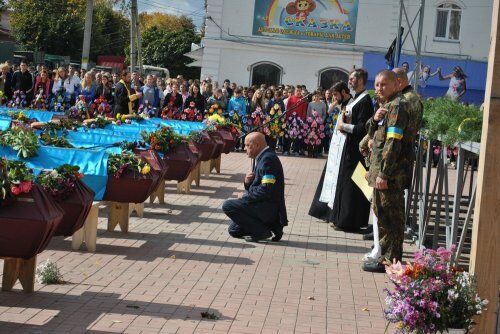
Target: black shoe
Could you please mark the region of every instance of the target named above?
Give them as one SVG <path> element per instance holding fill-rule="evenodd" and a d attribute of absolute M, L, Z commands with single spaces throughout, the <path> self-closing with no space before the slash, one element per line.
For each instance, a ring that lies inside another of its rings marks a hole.
<path fill-rule="evenodd" d="M 373 232 L 372 233 L 364 234 L 362 238 L 364 239 L 362 240 L 373 240 L 374 237 Z"/>
<path fill-rule="evenodd" d="M 262 235 L 259 235 L 245 236 L 245 241 L 250 242 L 258 243 L 259 241 L 267 239 L 272 237 L 272 233 L 270 232 L 268 232 Z"/>
<path fill-rule="evenodd" d="M 362 268 L 363 270 L 367 272 L 380 273 L 384 273 L 386 272 L 385 267 L 382 263 L 376 262 L 364 262 Z"/>
<path fill-rule="evenodd" d="M 282 239 L 283 233 L 282 229 L 281 231 L 272 231 L 274 235 L 274 236 L 271 240 L 274 242 L 278 242 Z"/>

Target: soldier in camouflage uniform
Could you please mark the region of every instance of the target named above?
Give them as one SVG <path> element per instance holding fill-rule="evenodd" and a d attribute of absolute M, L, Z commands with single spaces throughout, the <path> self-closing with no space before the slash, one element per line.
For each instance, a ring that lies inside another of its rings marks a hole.
<path fill-rule="evenodd" d="M 377 75 L 375 83 L 377 93 L 388 101 L 376 114 L 373 118 L 368 121 L 369 133 L 374 133 L 373 144 L 370 161 L 370 167 L 367 177 L 369 184 L 375 188 L 372 201 L 372 208 L 378 223 L 378 231 L 380 235 L 380 247 L 383 258 L 401 260 L 403 247 L 405 217 L 404 190 L 411 181 L 411 173 L 407 173 L 412 166 L 414 153 L 413 148 L 415 133 L 410 124 L 410 107 L 408 102 L 399 92 L 396 75 L 393 71 L 384 70 Z M 383 272 L 385 268 L 379 259 L 364 262 L 363 269 L 367 271 L 378 272 Z"/>

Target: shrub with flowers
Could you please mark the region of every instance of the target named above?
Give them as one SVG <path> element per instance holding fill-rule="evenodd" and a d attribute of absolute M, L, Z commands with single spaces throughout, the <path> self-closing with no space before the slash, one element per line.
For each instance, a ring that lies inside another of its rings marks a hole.
<path fill-rule="evenodd" d="M 481 313 L 488 302 L 478 296 L 474 278 L 459 268 L 451 265 L 451 256 L 455 250 L 453 246 L 451 250 L 440 248 L 436 251 L 428 249 L 415 253 L 414 262 L 404 265 L 399 262 L 386 266 L 386 271 L 395 286 L 394 291 L 387 291 L 385 317 L 391 323 L 396 324 L 397 333 L 410 333 L 427 334 L 441 332 L 446 332 L 449 328 L 464 329 L 469 330 L 473 325 L 473 317 Z"/>
<path fill-rule="evenodd" d="M 143 139 L 146 144 L 150 145 L 151 149 L 164 153 L 167 153 L 175 150 L 180 143 L 182 142 L 182 138 L 178 135 L 169 127 L 165 126 L 153 132 L 142 131 L 141 135 Z"/>
<path fill-rule="evenodd" d="M 249 129 L 253 129 L 262 126 L 263 123 L 265 119 L 265 115 L 262 110 L 261 106 L 257 106 L 253 112 L 251 114 L 247 121 L 248 127 Z"/>
<path fill-rule="evenodd" d="M 94 112 L 94 116 L 96 115 L 95 114 L 106 117 L 112 117 L 112 110 L 110 105 L 104 96 L 100 96 L 100 97 L 94 100 L 92 104 L 92 109 Z"/>
<path fill-rule="evenodd" d="M 77 180 L 83 178 L 83 174 L 79 173 L 79 166 L 74 166 L 67 164 L 65 164 L 51 171 L 45 171 L 40 174 L 37 178 L 36 182 L 41 185 L 44 190 L 57 199 L 62 200 L 68 197 L 75 189 L 76 184 Z"/>
<path fill-rule="evenodd" d="M 273 138 L 277 138 L 283 136 L 284 136 L 286 128 L 286 123 L 284 117 L 282 117 L 283 113 L 279 104 L 275 104 L 270 110 L 268 115 L 266 117 L 266 122 L 264 128 L 264 133 L 269 136 Z"/>
<path fill-rule="evenodd" d="M 8 189 L 9 191 L 5 194 L 1 194 L 3 195 L 2 199 L 6 199 L 8 197 L 13 197 L 18 196 L 24 193 L 28 193 L 31 191 L 33 184 L 33 174 L 31 169 L 26 166 L 26 163 L 19 161 L 13 161 L 3 160 L 3 164 L 6 168 L 7 172 L 7 180 Z"/>
<path fill-rule="evenodd" d="M 13 108 L 26 108 L 28 105 L 26 98 L 26 92 L 24 91 L 16 90 L 13 94 L 12 100 L 8 102 L 8 107 Z"/>
<path fill-rule="evenodd" d="M 203 116 L 201 112 L 196 108 L 196 105 L 194 101 L 190 102 L 190 103 L 188 108 L 184 109 L 182 113 L 178 114 L 178 119 L 188 121 L 201 121 L 203 120 Z"/>
<path fill-rule="evenodd" d="M 224 111 L 218 103 L 213 103 L 207 111 L 205 115 L 205 118 L 208 118 L 213 115 L 218 115 L 222 116 L 224 112 Z"/>
<path fill-rule="evenodd" d="M 285 138 L 289 139 L 293 142 L 298 140 L 302 140 L 302 131 L 303 123 L 302 119 L 297 116 L 296 112 L 294 112 L 289 116 L 287 117 L 286 122 L 286 127 Z"/>
<path fill-rule="evenodd" d="M 324 133 L 325 127 L 323 123 L 323 120 L 314 109 L 311 116 L 306 118 L 306 122 L 302 125 L 302 135 L 304 143 L 308 148 L 309 152 L 314 152 L 322 143 L 322 139 L 326 137 Z"/>
<path fill-rule="evenodd" d="M 108 174 L 119 178 L 123 175 L 127 173 L 132 173 L 134 177 L 141 176 L 143 177 L 149 174 L 151 170 L 151 166 L 147 163 L 141 159 L 137 157 L 132 153 L 127 152 L 123 152 L 120 154 L 110 154 L 108 160 Z"/>

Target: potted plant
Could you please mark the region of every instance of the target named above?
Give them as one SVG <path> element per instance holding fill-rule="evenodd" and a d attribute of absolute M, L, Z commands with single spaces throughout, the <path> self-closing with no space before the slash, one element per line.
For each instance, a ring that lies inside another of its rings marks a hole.
<path fill-rule="evenodd" d="M 442 333 L 468 333 L 474 324 L 474 316 L 481 314 L 488 302 L 478 296 L 474 277 L 460 268 L 452 265 L 450 260 L 454 250 L 453 246 L 451 250 L 440 248 L 436 250 L 426 249 L 416 253 L 412 262 L 404 265 L 400 262 L 385 265 L 390 279 L 395 285 L 394 291 L 387 291 L 385 318 L 390 322 L 396 325 L 397 333 L 415 333 L 419 334 Z"/>
<path fill-rule="evenodd" d="M 50 171 L 44 171 L 37 177 L 36 181 L 60 206 L 64 212 L 63 217 L 54 234 L 54 235 L 69 236 L 71 235 L 82 227 L 93 203 L 95 193 L 81 181 L 83 174 L 79 173 L 79 167 L 66 164 Z"/>

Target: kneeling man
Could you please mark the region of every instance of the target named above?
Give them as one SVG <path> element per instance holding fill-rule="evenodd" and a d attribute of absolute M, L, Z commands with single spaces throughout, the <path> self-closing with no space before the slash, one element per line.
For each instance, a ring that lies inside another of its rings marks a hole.
<path fill-rule="evenodd" d="M 248 156 L 256 161 L 254 170 L 246 175 L 244 182 L 246 193 L 237 199 L 230 199 L 225 201 L 222 207 L 223 211 L 232 221 L 228 229 L 230 236 L 237 238 L 244 238 L 248 241 L 255 242 L 269 238 L 274 234 L 273 241 L 279 241 L 283 234 L 283 227 L 287 225 L 287 218 L 284 193 L 284 177 L 282 165 L 275 152 L 266 145 L 265 136 L 261 133 L 255 132 L 247 135 L 245 141 L 245 148 Z"/>

